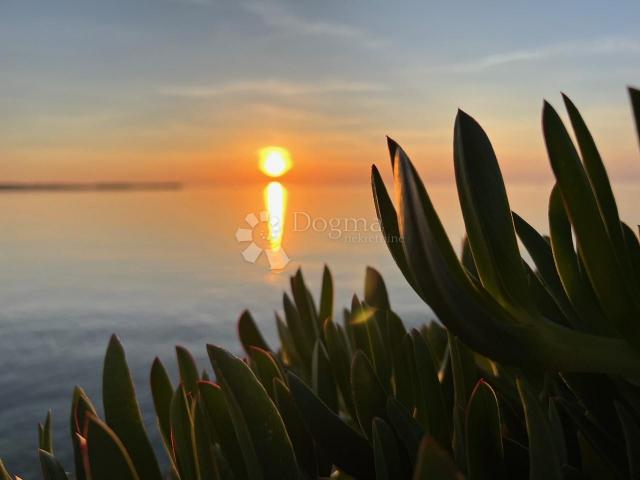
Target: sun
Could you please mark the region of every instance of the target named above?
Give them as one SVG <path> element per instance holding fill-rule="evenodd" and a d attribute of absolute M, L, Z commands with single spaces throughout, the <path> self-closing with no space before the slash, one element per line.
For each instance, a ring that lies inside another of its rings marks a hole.
<path fill-rule="evenodd" d="M 272 177 L 280 177 L 289 171 L 292 166 L 291 156 L 288 150 L 284 148 L 275 146 L 268 146 L 259 150 L 259 169 L 266 175 Z"/>

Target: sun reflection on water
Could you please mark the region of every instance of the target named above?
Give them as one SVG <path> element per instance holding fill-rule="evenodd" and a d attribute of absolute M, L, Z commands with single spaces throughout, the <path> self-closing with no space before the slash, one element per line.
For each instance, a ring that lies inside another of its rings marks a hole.
<path fill-rule="evenodd" d="M 287 201 L 287 190 L 280 182 L 272 181 L 264 188 L 264 194 L 265 208 L 269 215 L 268 222 L 269 247 L 266 251 L 272 269 L 280 269 L 285 267 L 288 262 L 288 258 L 282 248 Z"/>

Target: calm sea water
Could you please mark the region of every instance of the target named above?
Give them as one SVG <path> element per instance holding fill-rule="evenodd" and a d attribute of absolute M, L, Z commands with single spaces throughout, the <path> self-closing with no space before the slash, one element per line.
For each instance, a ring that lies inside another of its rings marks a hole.
<path fill-rule="evenodd" d="M 150 434 L 158 441 L 148 383 L 149 368 L 156 355 L 176 374 L 173 346 L 179 344 L 190 348 L 202 368 L 212 371 L 205 357 L 205 343 L 216 343 L 240 354 L 240 346 L 236 336 L 236 318 L 247 307 L 253 314 L 268 339 L 275 343 L 274 311 L 280 309 L 282 292 L 288 288 L 289 276 L 301 265 L 306 279 L 314 292 L 319 290 L 322 267 L 327 262 L 333 273 L 336 286 L 336 308 L 349 304 L 352 292 L 362 293 L 365 267 L 369 264 L 381 271 L 387 282 L 393 306 L 408 324 L 426 321 L 431 315 L 407 285 L 375 231 L 375 213 L 368 187 L 287 187 L 287 202 L 282 246 L 291 261 L 282 272 L 272 272 L 263 253 L 254 264 L 246 262 L 240 254 L 249 243 L 236 241 L 235 230 L 248 227 L 245 216 L 265 210 L 263 187 L 188 188 L 180 191 L 152 192 L 17 193 L 0 195 L 0 456 L 14 473 L 34 478 L 37 465 L 37 423 L 43 420 L 49 407 L 54 411 L 55 449 L 67 468 L 71 469 L 68 417 L 73 385 L 82 385 L 98 407 L 101 403 L 100 388 L 103 355 L 111 332 L 119 335 L 124 344 Z M 512 207 L 546 233 L 546 203 L 549 187 L 517 185 L 509 189 Z M 459 244 L 463 229 L 454 188 L 439 184 L 430 190 L 453 242 Z M 635 225 L 640 189 L 638 185 L 622 185 L 616 189 L 624 219 Z M 343 232 L 352 228 L 352 219 L 357 219 L 359 232 Z"/>

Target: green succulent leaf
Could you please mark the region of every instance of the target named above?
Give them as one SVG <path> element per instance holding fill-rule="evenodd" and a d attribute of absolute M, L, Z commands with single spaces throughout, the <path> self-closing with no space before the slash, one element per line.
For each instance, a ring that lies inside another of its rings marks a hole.
<path fill-rule="evenodd" d="M 326 349 L 336 385 L 337 385 L 346 408 L 352 418 L 356 418 L 356 415 L 351 388 L 350 375 L 350 353 L 341 326 L 335 323 L 331 319 L 327 319 L 324 326 L 324 336 L 326 345 Z"/>
<path fill-rule="evenodd" d="M 418 459 L 413 476 L 413 480 L 461 480 L 464 478 L 447 452 L 431 437 L 425 436 L 420 445 Z"/>
<path fill-rule="evenodd" d="M 454 133 L 454 162 L 457 186 L 468 238 L 479 277 L 483 285 L 495 298 L 502 299 L 500 303 L 508 302 L 532 311 L 534 307 L 517 244 L 509 205 L 503 180 L 493 148 L 485 132 L 475 120 L 460 109 L 456 118 Z"/>
<path fill-rule="evenodd" d="M 422 294 L 417 283 L 414 278 L 402 245 L 402 238 L 400 234 L 397 214 L 377 167 L 373 164 L 371 179 L 374 200 L 377 216 L 381 226 L 381 230 L 387 246 L 393 258 L 406 279 L 411 286 L 423 299 L 427 300 L 427 297 Z"/>
<path fill-rule="evenodd" d="M 281 344 L 281 356 L 284 363 L 288 365 L 301 365 L 301 358 L 297 351 L 296 344 L 290 330 L 277 312 L 275 315 L 278 334 Z"/>
<path fill-rule="evenodd" d="M 616 403 L 615 407 L 617 412 L 623 429 L 626 447 L 627 456 L 629 467 L 629 478 L 640 478 L 640 427 L 637 421 L 628 409 L 620 403 Z"/>
<path fill-rule="evenodd" d="M 421 440 L 424 435 L 424 431 L 420 425 L 411 415 L 408 409 L 392 397 L 388 397 L 386 409 L 388 420 L 402 443 L 413 465 L 417 461 L 418 451 Z"/>
<path fill-rule="evenodd" d="M 270 352 L 254 346 L 250 346 L 249 349 L 249 354 L 255 365 L 256 375 L 271 398 L 273 399 L 273 382 L 276 377 L 284 381 L 284 376 L 276 360 Z"/>
<path fill-rule="evenodd" d="M 298 269 L 295 274 L 290 278 L 291 289 L 296 307 L 299 314 L 300 319 L 306 330 L 311 336 L 311 341 L 315 344 L 315 339 L 320 333 L 321 326 L 319 322 L 313 301 L 310 296 L 303 277 L 301 269 Z"/>
<path fill-rule="evenodd" d="M 390 310 L 391 308 L 387 291 L 383 278 L 378 271 L 371 267 L 367 267 L 365 277 L 365 287 L 364 291 L 365 302 L 370 306 L 384 310 Z"/>
<path fill-rule="evenodd" d="M 213 479 L 217 480 L 219 477 L 218 473 L 217 458 L 215 453 L 208 421 L 205 417 L 205 412 L 196 406 L 193 410 L 193 422 L 192 439 L 194 447 L 194 455 L 196 459 L 199 478 L 204 479 Z"/>
<path fill-rule="evenodd" d="M 591 289 L 584 283 L 581 275 L 578 257 L 573 245 L 571 226 L 564 205 L 559 187 L 555 185 L 551 193 L 549 203 L 549 218 L 552 252 L 557 271 L 562 282 L 565 292 L 578 313 L 581 320 L 589 330 L 598 333 L 615 334 L 615 327 L 605 319 L 600 306 Z"/>
<path fill-rule="evenodd" d="M 383 420 L 376 417 L 373 421 L 373 444 L 376 476 L 376 480 L 398 480 L 410 478 L 409 464 L 408 459 L 398 443 L 397 437 L 389 425 Z"/>
<path fill-rule="evenodd" d="M 264 339 L 252 316 L 248 310 L 244 310 L 241 314 L 238 320 L 238 334 L 245 352 L 250 356 L 250 347 L 257 347 L 263 350 L 272 351 Z"/>
<path fill-rule="evenodd" d="M 638 291 L 640 291 L 640 243 L 636 234 L 628 225 L 621 221 L 621 224 L 625 241 L 626 247 L 629 253 L 631 267 L 635 278 L 634 279 Z"/>
<path fill-rule="evenodd" d="M 162 362 L 156 357 L 152 365 L 150 377 L 151 390 L 158 424 L 166 448 L 171 452 L 171 438 L 170 413 L 171 401 L 174 393 L 174 389 L 168 374 Z"/>
<path fill-rule="evenodd" d="M 386 418 L 386 407 L 387 393 L 367 357 L 362 351 L 358 350 L 353 357 L 351 369 L 351 381 L 353 396 L 356 408 L 358 421 L 362 430 L 370 440 L 372 437 L 372 422 L 375 417 Z"/>
<path fill-rule="evenodd" d="M 575 401 L 571 401 L 563 397 L 559 397 L 558 402 L 562 409 L 572 421 L 577 428 L 579 436 L 587 443 L 587 448 L 586 452 L 593 457 L 591 460 L 607 464 L 607 470 L 615 473 L 614 477 L 620 478 L 624 478 L 627 467 L 627 462 L 624 442 L 623 438 L 612 435 L 608 429 L 603 429 L 594 422 L 589 412 L 585 410 L 583 406 L 579 404 Z M 583 450 L 583 444 L 579 447 Z M 593 449 L 594 454 L 590 453 Z"/>
<path fill-rule="evenodd" d="M 87 417 L 90 414 L 96 416 L 96 410 L 92 403 L 82 388 L 76 386 L 73 393 L 70 423 L 70 431 L 74 452 L 75 478 L 78 480 L 86 480 L 86 476 L 81 441 L 79 436 L 83 436 Z"/>
<path fill-rule="evenodd" d="M 381 327 L 382 319 L 386 317 L 386 312 L 369 307 L 363 307 L 352 313 L 352 317 L 349 323 L 354 341 L 354 348 L 362 350 L 370 360 L 380 380 L 385 388 L 388 389 L 390 384 L 391 369 L 389 356 L 386 349 Z"/>
<path fill-rule="evenodd" d="M 172 447 L 175 457 L 176 465 L 182 480 L 200 480 L 198 470 L 193 434 L 194 425 L 190 402 L 183 385 L 180 385 L 173 396 L 170 408 L 171 432 Z"/>
<path fill-rule="evenodd" d="M 335 412 L 338 412 L 338 401 L 336 384 L 328 354 L 321 340 L 319 338 L 314 346 L 312 365 L 312 386 L 314 391 L 323 401 L 330 408 Z"/>
<path fill-rule="evenodd" d="M 235 477 L 239 480 L 261 478 L 261 471 L 252 441 L 246 425 L 237 405 L 232 398 L 227 399 L 219 386 L 210 382 L 199 382 L 199 394 L 200 408 L 205 411 L 208 420 L 210 433 L 220 447 L 221 453 L 228 463 Z"/>
<path fill-rule="evenodd" d="M 538 402 L 537 398 L 528 385 L 522 378 L 517 378 L 517 386 L 524 410 L 529 441 L 530 475 L 530 480 L 562 480 L 562 474 L 558 453 L 554 447 L 554 440 L 549 423 Z"/>
<path fill-rule="evenodd" d="M 185 392 L 189 397 L 193 397 L 197 391 L 197 386 L 200 379 L 198 367 L 192 355 L 187 348 L 176 346 L 176 352 L 181 382 L 185 390 Z"/>
<path fill-rule="evenodd" d="M 579 446 L 580 448 L 581 468 L 583 475 L 587 478 L 592 478 L 596 479 L 605 478 L 609 479 L 618 478 L 625 478 L 620 473 L 616 473 L 597 450 L 593 448 L 593 447 L 585 437 L 582 432 L 579 431 L 577 435 Z"/>
<path fill-rule="evenodd" d="M 561 196 L 576 236 L 587 273 L 602 306 L 608 317 L 612 320 L 623 335 L 636 349 L 640 350 L 640 322 L 636 321 L 639 310 L 629 291 L 624 270 L 617 255 L 599 209 L 592 187 L 569 135 L 556 111 L 545 101 L 543 112 L 543 126 L 548 154 Z"/>
<path fill-rule="evenodd" d="M 297 462 L 309 478 L 316 478 L 318 475 L 318 462 L 315 444 L 311 435 L 307 429 L 291 393 L 283 381 L 279 379 L 274 380 L 275 401 L 283 420 L 295 451 Z"/>
<path fill-rule="evenodd" d="M 283 296 L 283 301 L 286 325 L 291 335 L 297 353 L 300 357 L 303 366 L 306 372 L 311 372 L 312 354 L 316 336 L 312 328 L 303 321 L 296 307 L 286 293 Z"/>
<path fill-rule="evenodd" d="M 103 372 L 103 403 L 106 423 L 113 431 L 121 441 L 136 467 L 138 474 L 146 480 L 161 480 L 162 476 L 153 449 L 146 433 L 138 403 L 133 382 L 129 370 L 122 345 L 117 337 L 112 335 L 105 358 Z"/>
<path fill-rule="evenodd" d="M 248 429 L 265 478 L 298 478 L 298 471 L 294 451 L 282 420 L 277 409 L 269 397 L 266 391 L 246 364 L 241 360 L 222 349 L 212 345 L 207 345 L 207 349 L 218 380 L 222 384 L 224 395 L 232 395 L 240 410 Z"/>
<path fill-rule="evenodd" d="M 566 444 L 566 440 L 560 414 L 556 405 L 556 400 L 550 398 L 548 415 L 549 425 L 554 443 L 554 447 L 558 453 L 558 458 L 562 466 L 569 463 Z"/>
<path fill-rule="evenodd" d="M 13 480 L 12 477 L 6 469 L 4 464 L 0 458 L 0 480 Z"/>
<path fill-rule="evenodd" d="M 588 176 L 599 209 L 611 241 L 622 262 L 626 259 L 624 253 L 626 252 L 617 205 L 615 199 L 605 167 L 592 136 L 586 125 L 580 113 L 569 97 L 563 94 L 563 99 L 577 140 L 585 170 Z"/>
<path fill-rule="evenodd" d="M 85 462 L 90 470 L 90 479 L 95 480 L 141 480 L 125 447 L 113 430 L 108 427 L 104 422 L 88 412 L 84 437 L 86 441 L 86 445 L 83 450 L 85 457 Z"/>
<path fill-rule="evenodd" d="M 564 289 L 555 263 L 551 246 L 536 230 L 521 217 L 513 211 L 514 224 L 518 236 L 531 256 L 537 269 L 537 273 L 545 287 L 564 315 L 572 324 L 578 328 L 582 327 L 573 307 Z"/>
<path fill-rule="evenodd" d="M 325 265 L 323 269 L 322 285 L 321 290 L 319 313 L 319 320 L 324 323 L 328 319 L 333 319 L 334 290 L 332 277 L 329 268 Z"/>
<path fill-rule="evenodd" d="M 53 411 L 49 410 L 46 417 L 44 424 L 38 424 L 39 438 L 39 449 L 53 455 L 53 443 L 51 427 L 52 419 L 52 412 Z"/>
<path fill-rule="evenodd" d="M 307 428 L 317 443 L 337 467 L 350 475 L 360 478 L 372 478 L 375 474 L 373 470 L 374 459 L 371 447 L 365 438 L 349 426 L 325 404 L 313 392 L 302 380 L 290 372 L 288 376 L 291 393 L 294 399 Z"/>
<path fill-rule="evenodd" d="M 477 374 L 477 370 L 472 352 L 457 338 L 449 333 L 449 348 L 451 361 L 452 377 L 454 388 L 453 425 L 453 448 L 457 463 L 461 465 L 466 461 L 466 454 L 465 449 L 466 445 L 465 434 L 466 410 L 474 388 L 478 379 Z"/>
<path fill-rule="evenodd" d="M 39 449 L 38 454 L 41 466 L 42 473 L 44 480 L 68 480 L 68 477 L 58 460 L 54 457 L 52 453 L 43 449 Z"/>
<path fill-rule="evenodd" d="M 495 480 L 507 478 L 504 462 L 504 453 L 501 432 L 501 423 L 500 412 L 497 397 L 490 385 L 481 379 L 476 385 L 469 401 L 466 413 L 466 431 L 465 435 L 466 443 L 467 475 L 470 480 Z"/>
<path fill-rule="evenodd" d="M 413 370 L 415 374 L 416 402 L 415 417 L 427 433 L 435 438 L 438 443 L 444 446 L 450 445 L 452 436 L 451 425 L 451 416 L 445 402 L 438 377 L 438 369 L 434 364 L 433 356 L 428 345 L 423 336 L 414 328 L 411 333 L 412 347 L 409 353 L 413 355 L 415 366 Z"/>

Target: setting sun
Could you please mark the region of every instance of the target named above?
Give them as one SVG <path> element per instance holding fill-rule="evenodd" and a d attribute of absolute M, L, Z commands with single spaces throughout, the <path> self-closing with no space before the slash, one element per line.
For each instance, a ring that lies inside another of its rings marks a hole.
<path fill-rule="evenodd" d="M 261 149 L 259 153 L 260 158 L 259 165 L 260 170 L 266 175 L 272 177 L 280 177 L 291 169 L 292 165 L 290 154 L 288 150 L 281 147 L 270 146 Z"/>

